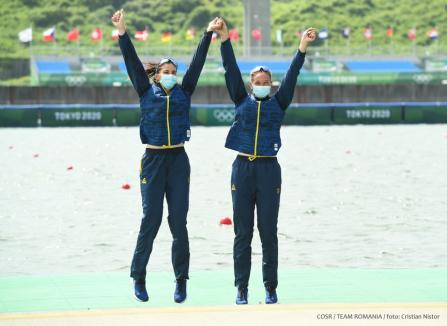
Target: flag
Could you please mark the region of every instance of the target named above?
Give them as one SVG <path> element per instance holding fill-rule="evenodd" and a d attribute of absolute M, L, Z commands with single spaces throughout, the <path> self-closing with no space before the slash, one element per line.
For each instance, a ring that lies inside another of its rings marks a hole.
<path fill-rule="evenodd" d="M 390 26 L 389 26 L 386 31 L 386 36 L 390 38 L 394 36 L 394 29 Z"/>
<path fill-rule="evenodd" d="M 348 27 L 344 27 L 343 29 L 342 27 L 341 33 L 342 37 L 348 39 L 350 35 L 350 28 Z"/>
<path fill-rule="evenodd" d="M 115 30 L 112 30 L 112 34 L 111 35 L 113 40 L 118 40 L 119 38 L 119 34 L 117 29 L 113 29 Z"/>
<path fill-rule="evenodd" d="M 252 30 L 251 34 L 253 38 L 257 41 L 260 41 L 262 37 L 261 29 L 257 28 L 256 28 Z"/>
<path fill-rule="evenodd" d="M 407 34 L 408 38 L 408 39 L 412 41 L 416 39 L 417 33 L 416 28 L 414 27 L 410 29 Z"/>
<path fill-rule="evenodd" d="M 195 37 L 195 29 L 193 28 L 189 28 L 186 32 L 186 40 L 193 40 Z"/>
<path fill-rule="evenodd" d="M 438 37 L 439 36 L 438 31 L 436 27 L 432 27 L 427 33 L 427 36 L 432 40 L 436 40 Z"/>
<path fill-rule="evenodd" d="M 283 30 L 279 29 L 277 30 L 276 31 L 276 39 L 278 43 L 283 43 L 282 31 Z"/>
<path fill-rule="evenodd" d="M 50 42 L 55 40 L 55 27 L 51 27 L 43 32 L 43 40 L 47 42 Z"/>
<path fill-rule="evenodd" d="M 163 43 L 167 43 L 171 42 L 172 36 L 172 32 L 168 32 L 170 31 L 166 32 L 163 32 L 161 36 L 161 40 Z"/>
<path fill-rule="evenodd" d="M 80 33 L 80 32 L 78 28 L 73 28 L 72 30 L 68 32 L 67 37 L 67 41 L 77 41 L 79 39 Z"/>
<path fill-rule="evenodd" d="M 218 37 L 218 33 L 214 32 L 213 32 L 212 36 L 211 41 L 214 42 L 216 41 Z"/>
<path fill-rule="evenodd" d="M 231 41 L 238 41 L 239 39 L 239 33 L 237 29 L 235 28 L 229 30 L 229 37 Z"/>
<path fill-rule="evenodd" d="M 137 31 L 136 30 L 135 35 L 134 34 L 136 40 L 146 41 L 148 37 L 148 35 L 149 35 L 147 30 L 146 29 L 142 31 Z"/>
<path fill-rule="evenodd" d="M 90 37 L 92 41 L 98 41 L 102 40 L 103 36 L 101 28 L 95 28 L 92 32 L 90 36 Z"/>
<path fill-rule="evenodd" d="M 20 41 L 21 42 L 25 43 L 33 41 L 32 40 L 32 28 L 30 27 L 26 29 L 21 31 L 18 33 L 18 37 Z"/>
<path fill-rule="evenodd" d="M 327 39 L 329 35 L 328 30 L 327 28 L 323 28 L 325 29 L 321 29 L 318 33 L 318 38 L 323 39 L 323 40 Z"/>
<path fill-rule="evenodd" d="M 368 40 L 371 40 L 373 38 L 372 29 L 373 28 L 367 27 L 366 27 L 363 32 L 364 37 Z"/>

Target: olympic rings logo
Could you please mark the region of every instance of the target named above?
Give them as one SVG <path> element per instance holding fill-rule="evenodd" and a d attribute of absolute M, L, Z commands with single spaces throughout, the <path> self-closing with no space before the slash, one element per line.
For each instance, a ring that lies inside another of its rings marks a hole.
<path fill-rule="evenodd" d="M 87 78 L 84 76 L 81 75 L 77 76 L 66 76 L 65 79 L 66 83 L 70 86 L 78 86 L 82 85 L 86 82 Z"/>
<path fill-rule="evenodd" d="M 234 109 L 217 109 L 213 111 L 213 114 L 214 118 L 220 122 L 224 122 L 228 123 L 234 121 L 235 114 Z"/>

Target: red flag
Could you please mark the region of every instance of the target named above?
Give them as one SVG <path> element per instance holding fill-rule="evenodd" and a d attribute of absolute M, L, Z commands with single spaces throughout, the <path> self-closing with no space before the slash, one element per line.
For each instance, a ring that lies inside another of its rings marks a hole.
<path fill-rule="evenodd" d="M 257 41 L 260 41 L 262 37 L 262 34 L 260 29 L 258 28 L 254 29 L 253 29 L 251 33 L 252 37 Z"/>
<path fill-rule="evenodd" d="M 95 28 L 92 32 L 90 37 L 92 41 L 98 41 L 102 40 L 103 35 L 102 32 L 101 28 Z"/>
<path fill-rule="evenodd" d="M 229 37 L 231 41 L 238 41 L 239 39 L 239 33 L 237 29 L 235 28 L 234 28 L 229 31 Z"/>
<path fill-rule="evenodd" d="M 79 40 L 80 32 L 78 28 L 73 28 L 72 30 L 68 32 L 67 37 L 67 41 L 71 41 L 71 42 Z"/>
<path fill-rule="evenodd" d="M 407 34 L 409 40 L 414 41 L 416 39 L 417 33 L 416 28 L 414 27 L 410 29 Z"/>
<path fill-rule="evenodd" d="M 147 30 L 142 30 L 144 31 L 136 31 L 135 34 L 135 39 L 138 40 L 144 41 L 147 40 L 148 36 L 149 35 Z"/>
<path fill-rule="evenodd" d="M 392 37 L 394 36 L 394 29 L 392 27 L 388 27 L 386 32 L 386 36 L 391 38 Z"/>
<path fill-rule="evenodd" d="M 117 29 L 113 29 L 115 30 L 112 30 L 112 34 L 111 35 L 113 40 L 118 40 L 119 38 L 119 34 Z"/>

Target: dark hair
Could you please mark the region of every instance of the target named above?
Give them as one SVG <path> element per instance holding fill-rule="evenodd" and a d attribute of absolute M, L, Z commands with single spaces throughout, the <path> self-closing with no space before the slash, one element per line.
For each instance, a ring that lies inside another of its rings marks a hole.
<path fill-rule="evenodd" d="M 171 59 L 163 59 L 162 58 L 161 63 L 157 63 L 151 62 L 144 63 L 144 68 L 147 75 L 149 79 L 153 78 L 155 75 L 161 68 L 163 66 L 167 63 L 173 64 L 177 70 L 177 63 L 175 62 Z M 166 62 L 162 62 L 165 60 L 170 60 Z"/>
<path fill-rule="evenodd" d="M 149 79 L 153 78 L 158 71 L 158 63 L 148 62 L 149 63 L 144 63 L 144 68 L 147 75 Z"/>

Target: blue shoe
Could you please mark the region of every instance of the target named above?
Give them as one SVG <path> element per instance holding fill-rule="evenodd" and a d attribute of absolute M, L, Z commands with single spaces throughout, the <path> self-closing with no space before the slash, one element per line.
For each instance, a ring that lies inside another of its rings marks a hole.
<path fill-rule="evenodd" d="M 239 305 L 248 304 L 248 288 L 238 288 L 236 300 L 236 304 Z"/>
<path fill-rule="evenodd" d="M 135 298 L 139 301 L 143 302 L 147 302 L 149 298 L 148 295 L 145 285 L 145 281 L 143 280 L 134 280 L 134 292 Z"/>
<path fill-rule="evenodd" d="M 174 301 L 177 303 L 182 303 L 186 300 L 187 294 L 186 286 L 187 282 L 187 280 L 185 279 L 179 279 L 177 280 L 176 281 L 176 286 L 174 294 Z"/>
<path fill-rule="evenodd" d="M 276 304 L 278 301 L 276 290 L 275 288 L 268 286 L 266 286 L 265 291 L 266 289 L 266 294 L 265 303 L 268 304 Z"/>

